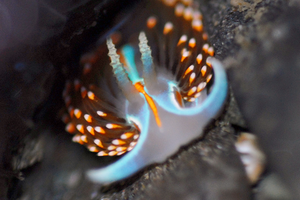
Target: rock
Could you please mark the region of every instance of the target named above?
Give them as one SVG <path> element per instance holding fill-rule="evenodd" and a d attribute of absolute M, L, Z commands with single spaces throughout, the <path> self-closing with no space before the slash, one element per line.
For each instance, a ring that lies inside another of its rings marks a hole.
<path fill-rule="evenodd" d="M 300 162 L 298 161 L 299 151 L 298 142 L 300 138 L 298 133 L 299 127 L 298 115 L 300 111 L 298 104 L 299 94 L 297 87 L 299 83 L 298 72 L 299 74 L 299 58 L 298 51 L 300 42 L 298 38 L 300 21 L 298 16 L 299 8 L 295 7 L 288 8 L 283 4 L 276 13 L 282 13 L 278 18 L 270 24 L 269 20 L 275 13 L 268 13 L 262 16 L 261 20 L 257 24 L 257 34 L 254 43 L 239 54 L 237 61 L 229 71 L 230 77 L 234 91 L 241 109 L 251 130 L 260 137 L 262 146 L 268 154 L 270 168 L 279 175 L 298 198 L 300 197 L 299 188 L 299 172 Z M 243 62 L 243 66 L 238 65 Z"/>

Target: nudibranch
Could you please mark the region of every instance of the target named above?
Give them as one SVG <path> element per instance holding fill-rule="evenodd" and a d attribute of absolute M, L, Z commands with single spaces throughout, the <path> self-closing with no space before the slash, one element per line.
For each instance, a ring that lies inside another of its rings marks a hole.
<path fill-rule="evenodd" d="M 113 36 L 108 38 L 106 43 L 107 47 L 99 47 L 94 53 L 83 56 L 81 60 L 82 73 L 79 78 L 67 81 L 63 94 L 68 113 L 63 119 L 66 124 L 66 131 L 73 134 L 73 141 L 84 145 L 92 152 L 96 152 L 98 156 L 119 156 L 124 154 L 120 159 L 106 167 L 89 171 L 88 176 L 94 182 L 107 183 L 117 181 L 132 175 L 146 166 L 155 163 L 161 163 L 178 151 L 180 147 L 201 136 L 203 129 L 212 118 L 216 117 L 222 108 L 227 95 L 227 83 L 226 74 L 220 62 L 213 57 L 215 49 L 207 42 L 208 37 L 203 29 L 201 12 L 197 9 L 196 3 L 190 0 L 165 0 L 161 1 L 149 1 L 149 6 L 132 21 L 126 25 L 127 32 L 122 28 Z M 147 15 L 138 30 L 136 27 L 137 21 L 141 19 Z"/>

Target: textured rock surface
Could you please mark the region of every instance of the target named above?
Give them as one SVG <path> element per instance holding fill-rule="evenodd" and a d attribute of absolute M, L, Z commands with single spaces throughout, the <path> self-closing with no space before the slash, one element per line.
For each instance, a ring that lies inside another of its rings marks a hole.
<path fill-rule="evenodd" d="M 230 71 L 230 79 L 242 111 L 250 127 L 261 139 L 261 143 L 268 155 L 270 168 L 280 175 L 287 184 L 289 189 L 293 190 L 296 194 L 298 200 L 300 197 L 300 182 L 299 169 L 300 165 L 299 158 L 299 147 L 300 136 L 299 134 L 300 122 L 298 118 L 300 110 L 299 103 L 299 72 L 300 67 L 299 58 L 299 49 L 300 41 L 298 36 L 300 32 L 300 27 L 299 8 L 286 8 L 283 6 L 275 13 L 271 13 L 261 20 L 257 25 L 257 29 L 258 33 L 255 38 L 255 43 L 249 45 L 247 49 L 238 56 L 237 62 Z M 278 15 L 278 13 L 283 13 L 273 24 L 267 23 L 268 19 Z M 243 63 L 243 70 L 237 63 Z"/>
<path fill-rule="evenodd" d="M 216 50 L 216 56 L 226 63 L 235 100 L 231 94 L 224 112 L 220 118 L 209 125 L 205 131 L 206 135 L 203 139 L 195 141 L 182 149 L 165 163 L 151 166 L 128 180 L 108 186 L 103 186 L 91 183 L 85 177 L 86 170 L 113 162 L 113 158 L 98 158 L 83 147 L 71 142 L 71 136 L 65 133 L 63 124 L 54 120 L 62 104 L 60 100 L 63 80 L 59 72 L 73 68 L 72 63 L 68 63 L 68 58 L 79 56 L 81 49 L 95 37 L 105 33 L 104 29 L 114 25 L 114 15 L 125 5 L 132 7 L 129 3 L 119 4 L 113 1 L 93 1 L 76 9 L 79 4 L 56 5 L 58 23 L 57 36 L 48 41 L 47 45 L 35 48 L 27 44 L 23 51 L 15 49 L 2 53 L 1 66 L 1 106 L 0 185 L 0 199 L 5 198 L 7 190 L 11 199 L 71 199 L 223 199 L 274 199 L 272 188 L 283 188 L 282 199 L 292 199 L 288 190 L 294 191 L 299 197 L 299 178 L 298 145 L 299 137 L 297 133 L 300 124 L 297 119 L 299 96 L 298 87 L 299 62 L 298 55 L 300 26 L 299 11 L 295 3 L 282 0 L 268 1 L 255 0 L 246 2 L 241 0 L 221 1 L 222 0 L 200 1 L 202 11 L 205 18 L 206 29 Z M 247 128 L 258 135 L 269 159 L 269 171 L 276 174 L 280 182 L 269 177 L 258 186 L 260 192 L 256 193 L 248 184 L 242 164 L 234 147 L 235 138 L 239 131 Z M 34 113 L 37 107 L 48 94 L 51 86 L 51 66 L 48 61 L 56 67 L 56 80 L 51 94 L 44 105 Z M 22 170 L 25 181 L 12 180 L 11 177 L 21 177 L 13 171 L 13 167 Z M 16 60 L 25 61 L 26 65 L 18 65 L 14 68 Z M 41 160 L 41 153 L 43 153 L 42 161 L 32 166 L 36 161 Z M 35 127 L 32 119 L 40 123 Z M 236 102 L 242 110 L 242 116 L 237 106 Z M 59 24 L 66 24 L 61 30 Z M 21 70 L 21 74 L 14 69 Z M 14 166 L 9 164 L 13 161 Z"/>
<path fill-rule="evenodd" d="M 30 133 L 30 129 L 34 127 L 34 122 L 33 118 L 35 110 L 39 104 L 43 101 L 49 92 L 52 82 L 51 73 L 53 67 L 47 60 L 43 61 L 39 61 L 35 59 L 34 53 L 31 49 L 24 47 L 21 52 L 23 53 L 22 58 L 19 62 L 15 63 L 15 57 L 7 57 L 0 59 L 0 79 L 1 83 L 0 96 L 1 107 L 0 122 L 0 181 L 1 188 L 0 193 L 0 199 L 5 199 L 7 195 L 8 187 L 12 185 L 12 178 L 16 177 L 20 178 L 20 174 L 14 170 L 15 166 L 12 165 L 14 155 L 17 155 L 24 147 L 24 138 Z M 14 55 L 21 57 L 19 53 Z M 23 166 L 31 165 L 28 163 Z"/>

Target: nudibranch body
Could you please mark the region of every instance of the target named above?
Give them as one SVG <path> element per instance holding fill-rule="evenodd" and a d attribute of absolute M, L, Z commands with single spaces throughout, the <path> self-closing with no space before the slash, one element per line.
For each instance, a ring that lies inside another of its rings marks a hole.
<path fill-rule="evenodd" d="M 67 123 L 66 130 L 74 135 L 73 141 L 85 145 L 91 152 L 97 152 L 97 156 L 106 156 L 125 155 L 114 163 L 104 168 L 88 171 L 88 177 L 95 182 L 107 183 L 123 179 L 135 173 L 149 164 L 162 162 L 175 153 L 183 145 L 188 144 L 191 140 L 201 137 L 203 129 L 209 121 L 217 115 L 222 107 L 227 95 L 227 82 L 226 75 L 221 63 L 213 58 L 214 51 L 207 41 L 207 34 L 203 32 L 201 13 L 197 10 L 194 2 L 189 0 L 150 1 L 146 12 L 140 11 L 147 17 L 144 23 L 145 27 L 138 30 L 132 28 L 131 38 L 127 40 L 129 28 L 119 30 L 125 39 L 120 39 L 120 33 L 118 39 L 107 39 L 108 58 L 101 47 L 94 53 L 82 57 L 82 73 L 80 79 L 75 79 L 67 82 L 63 95 L 69 114 L 62 119 Z M 137 24 L 132 20 L 132 27 Z M 164 6 L 165 12 L 160 8 Z M 114 43 L 119 46 L 117 49 Z"/>

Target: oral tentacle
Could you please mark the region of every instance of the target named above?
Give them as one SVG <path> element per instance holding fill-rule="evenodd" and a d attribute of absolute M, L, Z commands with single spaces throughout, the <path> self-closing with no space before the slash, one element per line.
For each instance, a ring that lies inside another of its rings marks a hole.
<path fill-rule="evenodd" d="M 114 44 L 113 44 L 111 39 L 108 39 L 107 41 L 107 45 L 109 52 L 108 54 L 111 60 L 111 65 L 113 69 L 113 72 L 117 80 L 119 87 L 126 98 L 128 100 L 133 102 L 137 99 L 139 99 L 139 95 L 135 88 L 134 87 L 131 80 L 129 78 L 124 68 L 124 65 L 120 62 L 119 58 L 121 57 L 116 53 L 116 50 Z M 135 72 L 131 72 L 132 76 L 132 78 L 136 79 L 136 74 L 137 72 L 133 71 Z"/>
<path fill-rule="evenodd" d="M 141 58 L 143 66 L 143 78 L 146 85 L 153 85 L 150 83 L 156 83 L 157 81 L 157 77 L 155 69 L 153 65 L 153 61 L 151 53 L 151 50 L 147 43 L 148 43 L 148 41 L 144 32 L 141 32 L 139 35 L 139 49 L 142 55 L 141 54 Z"/>

